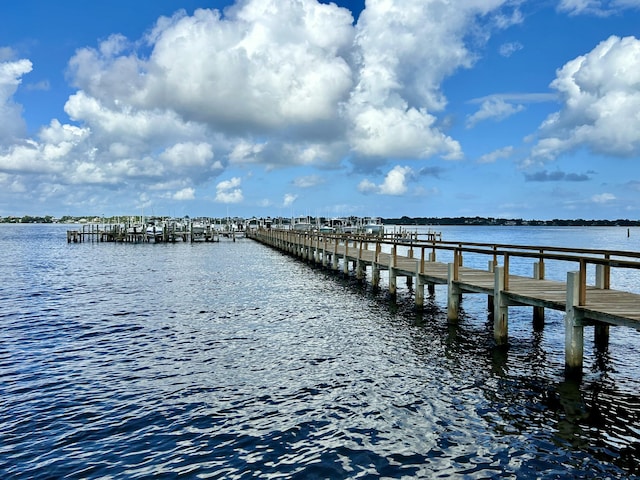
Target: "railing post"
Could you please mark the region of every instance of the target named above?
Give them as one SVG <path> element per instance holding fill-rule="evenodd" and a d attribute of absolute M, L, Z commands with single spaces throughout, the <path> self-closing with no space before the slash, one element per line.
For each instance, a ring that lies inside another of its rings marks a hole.
<path fill-rule="evenodd" d="M 503 290 L 508 292 L 509 288 L 509 254 L 505 252 L 504 255 L 503 265 L 504 271 L 504 279 Z"/>
<path fill-rule="evenodd" d="M 596 266 L 596 277 L 595 286 L 600 289 L 610 289 L 610 266 L 608 262 L 610 259 L 610 255 L 605 253 L 605 260 L 607 260 L 607 263 L 603 265 L 598 263 Z"/>
<path fill-rule="evenodd" d="M 580 259 L 579 284 L 579 288 L 578 305 L 583 306 L 586 302 L 586 283 L 587 271 L 586 273 L 587 265 L 585 259 Z"/>
<path fill-rule="evenodd" d="M 453 280 L 457 281 L 459 278 L 459 267 L 461 264 L 461 255 L 459 249 L 455 249 L 454 251 L 453 272 Z"/>

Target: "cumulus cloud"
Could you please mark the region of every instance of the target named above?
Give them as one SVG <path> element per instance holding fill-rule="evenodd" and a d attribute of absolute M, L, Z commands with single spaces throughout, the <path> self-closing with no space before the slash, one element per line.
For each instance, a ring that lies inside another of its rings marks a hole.
<path fill-rule="evenodd" d="M 172 197 L 175 200 L 182 201 L 191 200 L 195 199 L 195 191 L 192 187 L 189 187 L 182 189 L 174 193 Z"/>
<path fill-rule="evenodd" d="M 216 187 L 216 194 L 215 201 L 221 203 L 239 203 L 243 201 L 244 197 L 241 188 L 239 188 L 241 184 L 241 179 L 238 177 L 233 177 L 232 179 L 219 182 Z"/>
<path fill-rule="evenodd" d="M 0 62 L 0 145 L 24 136 L 26 128 L 22 115 L 22 110 L 21 106 L 13 102 L 13 96 L 21 82 L 21 77 L 32 70 L 32 64 L 29 60 L 24 59 L 16 61 L 8 61 Z"/>
<path fill-rule="evenodd" d="M 558 10 L 573 15 L 589 14 L 599 16 L 606 16 L 621 12 L 625 9 L 632 8 L 640 8 L 640 0 L 561 0 L 558 6 Z"/>
<path fill-rule="evenodd" d="M 570 61 L 558 70 L 556 79 L 550 85 L 558 92 L 563 103 L 562 109 L 548 116 L 538 130 L 538 139 L 526 164 L 535 164 L 555 159 L 558 155 L 584 146 L 596 153 L 618 157 L 630 157 L 640 154 L 640 89 L 640 40 L 633 37 L 620 38 L 613 36 L 597 45 L 591 52 Z"/>
<path fill-rule="evenodd" d="M 290 206 L 297 200 L 298 196 L 294 194 L 290 194 L 288 193 L 284 195 L 283 202 L 283 206 L 286 207 Z"/>
<path fill-rule="evenodd" d="M 444 8 L 437 2 L 425 2 L 421 0 L 405 0 L 401 1 L 369 2 L 360 17 L 357 27 L 356 43 L 361 59 L 357 67 L 357 83 L 345 108 L 350 123 L 349 140 L 354 151 L 364 156 L 401 156 L 413 158 L 423 158 L 438 155 L 451 159 L 462 158 L 461 145 L 437 127 L 435 114 L 445 108 L 446 100 L 440 88 L 442 81 L 457 69 L 472 66 L 474 58 L 464 43 L 465 36 L 471 29 L 475 20 L 497 9 L 505 2 L 497 1 L 459 3 L 455 8 Z"/>
<path fill-rule="evenodd" d="M 609 203 L 615 200 L 616 200 L 616 196 L 610 193 L 601 193 L 603 194 L 599 194 L 592 196 L 591 200 L 595 203 L 600 204 L 604 204 Z"/>
<path fill-rule="evenodd" d="M 197 144 L 188 142 L 175 144 L 166 149 L 160 156 L 163 159 L 172 165 L 176 166 L 193 167 L 206 167 L 214 156 L 211 145 L 204 143 Z"/>
<path fill-rule="evenodd" d="M 479 122 L 489 119 L 499 120 L 503 120 L 514 114 L 523 110 L 524 106 L 520 104 L 516 105 L 506 102 L 501 98 L 491 98 L 483 101 L 479 110 L 467 118 L 466 124 L 467 128 L 471 128 Z"/>
<path fill-rule="evenodd" d="M 360 182 L 358 189 L 363 193 L 375 193 L 383 195 L 390 195 L 395 196 L 405 194 L 408 190 L 407 182 L 415 176 L 414 172 L 410 167 L 398 165 L 388 172 L 384 180 L 381 184 L 377 185 L 366 178 Z"/>
<path fill-rule="evenodd" d="M 309 175 L 307 176 L 299 177 L 294 180 L 293 184 L 297 187 L 304 188 L 308 188 L 316 186 L 324 183 L 324 178 L 318 175 Z"/>
<path fill-rule="evenodd" d="M 338 52 L 348 47 L 352 39 L 352 16 L 347 10 L 310 1 L 274 0 L 255 0 L 241 3 L 228 11 L 225 19 L 218 10 L 196 10 L 192 17 L 182 13 L 160 20 L 149 38 L 153 45 L 153 53 L 146 68 L 149 74 L 145 83 L 131 98 L 140 105 L 149 108 L 160 106 L 174 110 L 184 116 L 203 121 L 223 131 L 272 130 L 295 122 L 308 123 L 336 118 L 338 101 L 348 93 L 352 83 L 350 68 Z"/>
<path fill-rule="evenodd" d="M 63 106 L 73 125 L 65 125 L 54 119 L 33 138 L 26 139 L 20 106 L 13 102 L 17 87 L 32 67 L 28 60 L 12 61 L 13 51 L 0 49 L 0 147 L 0 171 L 12 175 L 4 184 L 24 182 L 26 174 L 37 182 L 55 172 L 55 184 L 98 185 L 111 189 L 121 186 L 131 192 L 142 186 L 160 198 L 189 199 L 193 189 L 221 175 L 228 166 L 260 165 L 267 169 L 301 165 L 335 168 L 345 161 L 378 166 L 389 158 L 420 159 L 438 156 L 448 159 L 462 159 L 462 146 L 446 132 L 440 116 L 448 102 L 441 89 L 442 82 L 460 68 L 470 68 L 478 57 L 469 45 L 482 45 L 493 31 L 522 21 L 516 3 L 505 0 L 462 2 L 454 8 L 443 8 L 440 3 L 421 0 L 369 0 L 356 25 L 349 10 L 314 0 L 241 0 L 224 10 L 198 9 L 191 16 L 183 11 L 159 19 L 143 39 L 129 39 L 116 33 L 93 47 L 79 48 L 69 62 L 68 78 L 75 91 Z M 397 195 L 410 173 L 397 170 L 377 191 Z M 242 189 L 220 182 L 215 199 L 224 202 L 242 202 Z M 73 134 L 65 140 L 55 137 L 64 132 Z M 46 81 L 32 88 L 48 88 Z"/>
<path fill-rule="evenodd" d="M 519 42 L 508 42 L 501 45 L 499 49 L 500 56 L 508 57 L 512 56 L 516 52 L 523 49 L 523 45 Z"/>
<path fill-rule="evenodd" d="M 487 120 L 501 121 L 525 109 L 525 105 L 556 100 L 556 95 L 549 93 L 511 93 L 507 94 L 495 94 L 471 100 L 469 103 L 480 105 L 479 109 L 473 114 L 468 116 L 466 120 L 466 128 L 472 128 L 479 122 Z"/>
<path fill-rule="evenodd" d="M 479 163 L 483 164 L 494 163 L 499 160 L 511 157 L 515 149 L 511 146 L 507 146 L 489 153 L 481 156 L 478 160 L 478 164 Z"/>

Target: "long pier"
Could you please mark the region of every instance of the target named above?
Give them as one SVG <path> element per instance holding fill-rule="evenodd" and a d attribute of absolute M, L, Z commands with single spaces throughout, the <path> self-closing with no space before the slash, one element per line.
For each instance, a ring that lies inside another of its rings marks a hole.
<path fill-rule="evenodd" d="M 640 294 L 611 288 L 611 269 L 640 269 L 640 252 L 575 249 L 541 246 L 501 245 L 477 243 L 463 243 L 443 241 L 433 233 L 423 240 L 416 237 L 409 238 L 379 237 L 363 235 L 342 235 L 260 228 L 246 233 L 249 237 L 295 256 L 339 271 L 341 261 L 343 273 L 348 274 L 352 265 L 358 279 L 364 279 L 369 267 L 373 287 L 379 287 L 381 271 L 388 271 L 389 294 L 396 295 L 398 277 L 406 277 L 408 283 L 415 283 L 415 302 L 417 309 L 424 306 L 424 286 L 433 294 L 435 285 L 447 285 L 447 316 L 450 321 L 458 320 L 461 295 L 470 293 L 487 295 L 489 306 L 493 316 L 493 334 L 497 345 L 508 345 L 508 306 L 533 306 L 533 323 L 539 329 L 544 323 L 544 309 L 548 308 L 565 312 L 565 373 L 567 377 L 581 377 L 583 368 L 584 326 L 594 326 L 595 345 L 602 350 L 608 347 L 610 326 L 620 326 L 640 330 Z M 575 271 L 567 271 L 567 282 L 545 279 L 545 261 L 569 262 L 575 266 Z M 531 260 L 534 273 L 529 277 L 510 273 L 510 264 L 514 258 Z M 487 257 L 487 270 L 464 267 L 463 257 L 472 255 Z M 437 262 L 437 254 L 447 250 L 452 262 Z M 588 268 L 595 271 L 593 285 L 587 285 Z"/>

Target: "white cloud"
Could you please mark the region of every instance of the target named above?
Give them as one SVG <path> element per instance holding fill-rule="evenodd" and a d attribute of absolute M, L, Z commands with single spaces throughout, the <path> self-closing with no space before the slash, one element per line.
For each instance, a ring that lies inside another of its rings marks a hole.
<path fill-rule="evenodd" d="M 494 163 L 498 160 L 508 158 L 514 153 L 514 149 L 511 145 L 506 147 L 502 148 L 481 156 L 478 160 L 478 163 L 485 164 L 490 163 Z"/>
<path fill-rule="evenodd" d="M 175 200 L 182 201 L 191 200 L 195 199 L 195 191 L 192 187 L 189 187 L 182 189 L 174 193 L 172 197 Z"/>
<path fill-rule="evenodd" d="M 382 184 L 378 185 L 367 179 L 362 180 L 357 189 L 363 193 L 375 193 L 383 195 L 388 195 L 397 196 L 405 194 L 408 190 L 407 182 L 414 176 L 414 172 L 409 166 L 396 166 L 388 172 Z"/>
<path fill-rule="evenodd" d="M 605 204 L 610 202 L 616 199 L 615 195 L 614 195 L 610 193 L 601 193 L 603 194 L 594 195 L 591 200 L 595 203 L 600 204 Z"/>
<path fill-rule="evenodd" d="M 204 167 L 211 162 L 214 156 L 211 145 L 204 143 L 197 144 L 188 142 L 175 144 L 166 149 L 160 156 L 160 157 L 174 166 L 195 167 Z"/>
<path fill-rule="evenodd" d="M 316 186 L 324 183 L 324 179 L 318 175 L 309 175 L 307 176 L 299 177 L 295 179 L 293 183 L 296 187 L 303 188 L 308 188 Z"/>
<path fill-rule="evenodd" d="M 620 38 L 613 36 L 598 45 L 589 53 L 570 61 L 561 68 L 551 86 L 559 92 L 563 102 L 563 108 L 549 116 L 539 128 L 538 139 L 527 162 L 533 164 L 555 159 L 560 154 L 581 147 L 587 147 L 595 153 L 619 157 L 630 157 L 640 154 L 640 89 L 640 40 L 633 37 Z"/>
<path fill-rule="evenodd" d="M 508 15 L 503 6 L 513 7 L 513 3 L 500 0 L 458 2 L 453 8 L 445 7 L 440 2 L 419 0 L 387 0 L 367 2 L 366 8 L 361 14 L 357 25 L 356 46 L 359 60 L 357 64 L 357 82 L 345 110 L 350 124 L 348 132 L 351 148 L 358 154 L 367 157 L 389 157 L 424 158 L 440 155 L 448 159 L 462 159 L 461 145 L 446 134 L 438 124 L 436 114 L 444 109 L 447 101 L 441 90 L 442 81 L 459 69 L 472 67 L 476 57 L 464 42 L 473 36 L 476 45 L 486 41 L 493 29 L 499 29 L 523 21 L 516 5 Z"/>
<path fill-rule="evenodd" d="M 367 179 L 363 179 L 359 184 L 358 186 L 358 190 L 363 193 L 374 193 L 378 191 L 379 187 L 374 183 Z"/>
<path fill-rule="evenodd" d="M 297 195 L 287 193 L 287 194 L 284 195 L 283 202 L 283 206 L 286 207 L 287 207 L 293 204 L 298 197 Z"/>
<path fill-rule="evenodd" d="M 640 0 L 561 0 L 558 6 L 558 10 L 573 15 L 589 14 L 599 16 L 606 16 L 618 13 L 628 8 L 640 8 Z"/>
<path fill-rule="evenodd" d="M 476 59 L 473 49 L 483 44 L 492 31 L 522 21 L 517 4 L 506 0 L 476 0 L 445 9 L 440 2 L 419 0 L 369 0 L 355 27 L 350 11 L 332 4 L 309 0 L 241 0 L 224 11 L 200 9 L 188 16 L 184 11 L 169 18 L 160 18 L 142 41 L 114 34 L 93 48 L 79 48 L 69 62 L 68 76 L 75 91 L 68 99 L 64 108 L 73 125 L 62 125 L 57 119 L 41 130 L 37 138 L 26 139 L 21 109 L 13 100 L 23 76 L 33 68 L 28 60 L 10 61 L 15 52 L 1 48 L 0 54 L 0 143 L 0 172 L 30 176 L 33 186 L 48 184 L 43 178 L 55 171 L 57 184 L 86 185 L 135 191 L 142 186 L 160 199 L 189 195 L 187 188 L 200 188 L 222 173 L 229 166 L 260 165 L 267 169 L 299 165 L 335 168 L 346 162 L 384 163 L 389 158 L 417 159 L 438 156 L 449 159 L 463 158 L 461 146 L 438 117 L 448 102 L 441 89 L 442 82 L 458 69 L 471 67 Z M 243 201 L 240 186 L 216 191 L 216 200 L 226 202 Z M 379 188 L 392 195 L 401 190 L 402 180 L 391 178 Z M 64 133 L 77 132 L 67 139 L 56 137 Z M 137 203 L 146 205 L 154 200 L 147 197 Z M 47 88 L 46 82 L 32 88 Z"/>
<path fill-rule="evenodd" d="M 365 108 L 354 115 L 350 139 L 355 151 L 363 155 L 378 157 L 396 156 L 425 158 L 441 153 L 445 158 L 458 159 L 462 156 L 461 148 L 458 142 L 452 139 L 433 127 L 436 118 L 423 110 L 388 107 L 379 108 Z"/>
<path fill-rule="evenodd" d="M 472 115 L 468 116 L 466 123 L 467 128 L 471 128 L 479 122 L 489 119 L 503 120 L 518 112 L 524 110 L 524 106 L 520 104 L 516 105 L 509 103 L 498 97 L 493 97 L 483 101 L 479 110 Z"/>
<path fill-rule="evenodd" d="M 509 57 L 518 51 L 523 49 L 523 45 L 519 42 L 508 42 L 501 45 L 499 49 L 500 56 Z"/>
<path fill-rule="evenodd" d="M 353 38 L 352 18 L 348 10 L 311 1 L 277 0 L 254 0 L 240 3 L 227 11 L 224 19 L 218 10 L 196 10 L 192 16 L 181 14 L 159 21 L 150 37 L 154 51 L 146 67 L 147 77 L 143 85 L 131 99 L 148 108 L 161 106 L 225 131 L 244 131 L 257 128 L 271 130 L 295 123 L 310 123 L 335 119 L 339 100 L 344 99 L 352 85 L 352 71 L 339 53 L 349 47 Z"/>
<path fill-rule="evenodd" d="M 24 136 L 26 126 L 22 118 L 22 110 L 21 106 L 13 102 L 12 98 L 21 82 L 21 77 L 32 70 L 32 63 L 28 60 L 23 59 L 15 61 L 0 62 L 0 145 Z"/>
<path fill-rule="evenodd" d="M 238 177 L 233 177 L 232 179 L 219 182 L 216 187 L 216 195 L 215 200 L 220 203 L 239 203 L 243 201 L 244 197 L 241 189 L 239 188 L 241 184 L 241 179 Z"/>

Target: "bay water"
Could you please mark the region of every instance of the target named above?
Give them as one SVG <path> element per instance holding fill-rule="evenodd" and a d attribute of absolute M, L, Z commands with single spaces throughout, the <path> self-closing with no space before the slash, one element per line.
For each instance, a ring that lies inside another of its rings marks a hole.
<path fill-rule="evenodd" d="M 66 225 L 1 225 L 0 233 L 0 478 L 229 478 L 634 478 L 640 473 L 640 333 L 630 328 L 612 327 L 609 348 L 601 353 L 593 347 L 593 328 L 586 328 L 584 379 L 579 383 L 565 381 L 563 313 L 547 311 L 544 329 L 533 330 L 530 308 L 510 308 L 508 349 L 494 347 L 486 296 L 464 295 L 459 322 L 447 322 L 445 286 L 426 296 L 424 312 L 414 311 L 412 288 L 400 282 L 397 299 L 389 298 L 384 285 L 380 289 L 283 254 L 251 240 L 165 244 L 66 243 Z M 446 240 L 640 250 L 640 230 L 608 227 L 451 227 L 434 227 Z M 640 292 L 640 279 L 635 271 L 614 272 L 612 287 Z M 563 279 L 565 266 L 548 266 L 548 276 Z"/>

